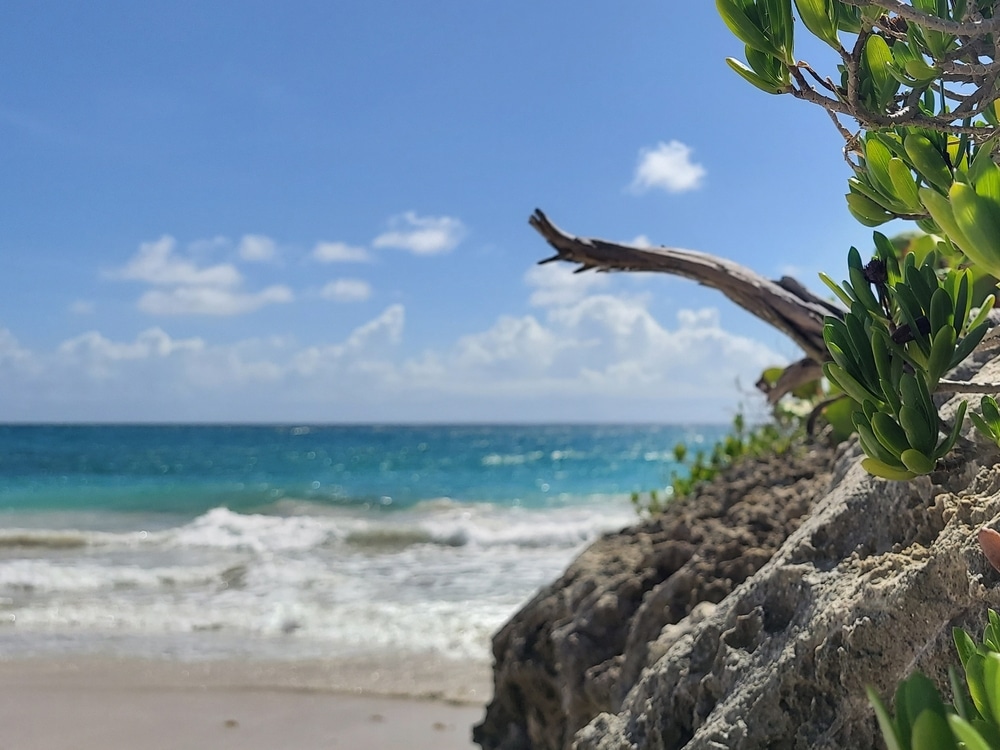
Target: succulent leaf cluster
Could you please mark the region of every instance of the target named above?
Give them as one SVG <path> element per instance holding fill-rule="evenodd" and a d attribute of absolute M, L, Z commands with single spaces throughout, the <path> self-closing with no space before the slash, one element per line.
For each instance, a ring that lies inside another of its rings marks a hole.
<path fill-rule="evenodd" d="M 824 275 L 823 279 L 849 310 L 843 320 L 829 316 L 824 327 L 824 338 L 833 361 L 824 365 L 825 376 L 855 402 L 853 421 L 866 457 L 862 463 L 870 473 L 887 479 L 904 480 L 932 472 L 938 461 L 952 449 L 960 433 L 966 409 L 964 401 L 947 435 L 931 396 L 942 377 L 970 354 L 986 332 L 985 318 L 994 303 L 991 295 L 972 317 L 972 274 L 967 270 L 937 270 L 938 254 L 930 251 L 919 265 L 912 254 L 906 256 L 900 268 L 892 245 L 885 236 L 875 232 L 877 256 L 865 267 L 857 250 L 852 247 L 848 259 L 850 279 L 838 286 Z"/>
<path fill-rule="evenodd" d="M 895 718 L 891 715 L 875 691 L 869 687 L 868 696 L 875 709 L 881 732 L 889 750 L 989 750 L 1000 746 L 1000 615 L 990 609 L 982 643 L 978 644 L 967 632 L 959 628 L 953 629 L 953 637 L 965 675 L 965 686 L 953 669 L 950 673 L 954 705 L 945 705 L 931 680 L 917 672 L 899 684 L 894 697 Z"/>
<path fill-rule="evenodd" d="M 823 277 L 848 309 L 843 320 L 827 319 L 824 333 L 831 360 L 824 368 L 827 379 L 853 401 L 852 420 L 866 455 L 864 466 L 869 472 L 888 479 L 907 479 L 931 472 L 956 441 L 968 406 L 963 403 L 946 435 L 932 397 L 943 375 L 967 357 L 981 340 L 1000 270 L 1000 105 L 1000 4 L 991 0 L 715 0 L 721 17 L 746 48 L 746 63 L 730 58 L 728 64 L 752 84 L 771 94 L 787 94 L 825 108 L 845 139 L 844 152 L 852 170 L 846 198 L 849 211 L 864 226 L 876 227 L 894 219 L 913 220 L 935 247 L 931 252 L 898 264 L 884 237 L 876 233 L 876 258 L 883 264 L 884 278 L 875 278 L 853 248 L 848 259 L 850 279 L 840 286 Z M 835 51 L 836 74 L 825 77 L 794 54 L 796 28 L 807 31 Z M 984 402 L 984 415 L 973 418 L 980 431 L 1000 446 L 1000 419 L 993 425 L 991 406 Z"/>
<path fill-rule="evenodd" d="M 1000 408 L 995 397 L 987 395 L 982 397 L 980 404 L 981 415 L 970 411 L 970 417 L 977 430 L 984 438 L 1000 448 Z"/>

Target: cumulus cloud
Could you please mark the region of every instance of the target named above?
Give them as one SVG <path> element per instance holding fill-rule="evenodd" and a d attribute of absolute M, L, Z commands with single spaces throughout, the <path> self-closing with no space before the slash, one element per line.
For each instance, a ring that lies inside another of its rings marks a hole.
<path fill-rule="evenodd" d="M 137 303 L 138 310 L 148 314 L 166 316 L 192 315 L 233 316 L 255 311 L 266 305 L 290 302 L 295 298 L 290 288 L 283 285 L 273 285 L 258 291 L 245 291 L 243 275 L 231 263 L 204 265 L 178 253 L 175 238 L 165 236 L 154 242 L 143 243 L 136 254 L 121 268 L 107 273 L 107 278 L 143 282 L 153 287 L 141 295 Z M 275 257 L 276 245 L 270 238 L 260 235 L 244 235 L 237 248 L 238 255 L 246 261 L 261 262 Z M 188 247 L 188 253 L 196 252 L 191 247 L 202 248 L 197 252 L 204 254 L 219 247 L 219 238 L 210 241 L 196 242 Z"/>
<path fill-rule="evenodd" d="M 277 256 L 277 246 L 274 240 L 266 236 L 249 234 L 243 236 L 237 248 L 237 253 L 242 260 L 249 262 L 264 262 L 272 260 Z"/>
<path fill-rule="evenodd" d="M 641 193 L 654 189 L 661 189 L 671 193 L 679 193 L 699 189 L 707 172 L 702 165 L 691 161 L 692 151 L 690 147 L 676 140 L 667 143 L 661 142 L 654 148 L 641 149 L 631 188 L 634 192 Z"/>
<path fill-rule="evenodd" d="M 96 331 L 90 331 L 63 342 L 58 348 L 59 354 L 77 356 L 88 359 L 116 361 L 144 359 L 152 357 L 167 357 L 176 352 L 183 351 L 202 351 L 205 347 L 205 342 L 199 338 L 175 340 L 160 328 L 151 328 L 141 332 L 133 342 L 114 342 Z"/>
<path fill-rule="evenodd" d="M 314 260 L 325 263 L 350 262 L 366 262 L 370 260 L 369 252 L 364 247 L 352 246 L 342 242 L 319 242 L 313 249 L 311 256 Z"/>
<path fill-rule="evenodd" d="M 243 314 L 255 311 L 268 304 L 291 302 L 295 297 L 288 287 L 281 285 L 273 285 L 253 294 L 225 288 L 206 286 L 181 286 L 168 291 L 152 290 L 143 294 L 138 301 L 138 308 L 144 312 L 154 315 L 204 315 L 227 316 Z"/>
<path fill-rule="evenodd" d="M 8 329 L 0 327 L 0 366 L 17 370 L 33 372 L 37 370 L 38 363 L 35 354 L 21 345 L 17 339 Z"/>
<path fill-rule="evenodd" d="M 355 302 L 367 300 L 371 295 L 371 287 L 365 280 L 342 278 L 327 283 L 319 293 L 325 299 L 337 302 Z"/>
<path fill-rule="evenodd" d="M 537 307 L 546 307 L 572 304 L 593 291 L 607 286 L 608 278 L 606 274 L 590 273 L 574 273 L 572 265 L 565 263 L 548 263 L 550 264 L 532 266 L 524 275 L 524 282 L 533 289 L 528 303 Z"/>
<path fill-rule="evenodd" d="M 387 373 L 393 369 L 391 363 L 378 359 L 379 354 L 384 356 L 387 351 L 401 342 L 405 321 L 405 308 L 398 303 L 385 309 L 380 315 L 355 329 L 343 343 L 321 346 L 311 346 L 295 354 L 289 365 L 289 370 L 301 376 L 312 377 L 320 373 L 347 370 Z M 374 381 L 369 381 L 366 387 L 375 385 Z"/>
<path fill-rule="evenodd" d="M 174 285 L 207 285 L 219 287 L 234 287 L 242 283 L 242 276 L 235 266 L 227 263 L 204 267 L 200 267 L 190 260 L 180 257 L 176 252 L 176 239 L 166 235 L 155 241 L 141 244 L 139 250 L 124 267 L 109 272 L 110 278 L 145 282 L 150 284 L 167 286 Z"/>
<path fill-rule="evenodd" d="M 717 308 L 682 309 L 673 321 L 660 321 L 649 308 L 648 298 L 613 295 L 609 276 L 564 277 L 564 270 L 533 269 L 525 278 L 536 304 L 531 314 L 498 316 L 493 323 L 420 351 L 404 344 L 406 309 L 396 303 L 334 340 L 299 342 L 291 337 L 273 337 L 214 344 L 202 338 L 176 338 L 157 326 L 120 341 L 93 330 L 70 339 L 50 352 L 30 351 L 0 327 L 0 419 L 34 414 L 35 418 L 272 420 L 291 419 L 376 421 L 473 419 L 584 420 L 590 419 L 709 420 L 725 418 L 737 401 L 736 382 L 754 383 L 763 367 L 781 364 L 787 359 L 757 340 L 728 331 Z M 254 295 L 233 288 L 183 286 L 151 289 L 143 299 L 158 314 L 232 314 L 267 303 L 291 299 L 291 292 L 276 286 Z"/>
<path fill-rule="evenodd" d="M 454 363 L 463 368 L 490 369 L 499 365 L 508 366 L 512 364 L 519 369 L 524 368 L 535 371 L 543 370 L 550 365 L 561 345 L 553 331 L 547 329 L 531 316 L 520 317 L 503 316 L 486 332 L 461 337 L 454 348 Z"/>
<path fill-rule="evenodd" d="M 406 250 L 417 255 L 430 255 L 448 252 L 455 248 L 465 236 L 465 227 L 459 219 L 451 217 L 422 217 L 411 211 L 391 218 L 388 231 L 379 235 L 373 240 L 372 245 L 377 248 L 392 248 Z"/>

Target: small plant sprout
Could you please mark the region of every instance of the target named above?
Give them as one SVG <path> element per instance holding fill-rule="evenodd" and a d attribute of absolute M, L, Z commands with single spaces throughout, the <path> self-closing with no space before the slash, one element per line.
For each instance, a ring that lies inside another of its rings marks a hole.
<path fill-rule="evenodd" d="M 970 412 L 970 417 L 976 429 L 983 438 L 1000 448 L 1000 409 L 996 400 L 993 396 L 982 396 L 980 404 L 981 416 L 974 412 Z"/>
<path fill-rule="evenodd" d="M 964 687 L 954 668 L 949 672 L 954 705 L 945 705 L 932 682 L 923 674 L 915 673 L 899 684 L 895 694 L 895 718 L 891 715 L 875 691 L 869 687 L 868 695 L 876 713 L 881 732 L 889 750 L 989 750 L 1000 746 L 1000 615 L 990 609 L 982 643 L 978 645 L 967 632 L 959 628 L 953 629 L 953 638 L 965 675 Z"/>

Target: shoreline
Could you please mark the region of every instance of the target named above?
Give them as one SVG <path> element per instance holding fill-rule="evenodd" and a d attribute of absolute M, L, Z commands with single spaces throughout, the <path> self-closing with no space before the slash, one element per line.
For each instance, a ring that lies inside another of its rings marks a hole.
<path fill-rule="evenodd" d="M 481 720 L 491 689 L 487 665 L 458 663 L 443 666 L 439 660 L 402 656 L 394 665 L 363 659 L 308 662 L 184 662 L 104 656 L 6 658 L 0 661 L 0 745 L 27 749 L 59 747 L 89 750 L 111 747 L 157 750 L 176 747 L 257 750 L 279 747 L 295 750 L 360 747 L 376 750 L 467 750 L 478 747 L 471 740 L 472 725 Z"/>

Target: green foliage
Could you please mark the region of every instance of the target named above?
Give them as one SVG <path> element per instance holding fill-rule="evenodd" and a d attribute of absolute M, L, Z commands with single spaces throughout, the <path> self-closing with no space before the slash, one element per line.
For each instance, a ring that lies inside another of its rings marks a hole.
<path fill-rule="evenodd" d="M 938 460 L 951 450 L 960 432 L 966 408 L 963 403 L 948 434 L 942 437 L 943 424 L 930 397 L 943 375 L 968 356 L 986 333 L 985 317 L 994 302 L 991 295 L 972 318 L 972 279 L 968 270 L 938 269 L 938 252 L 927 252 L 920 266 L 909 253 L 900 268 L 892 242 L 875 232 L 876 258 L 864 267 L 857 249 L 852 248 L 848 259 L 850 280 L 838 286 L 827 277 L 822 277 L 849 310 L 844 320 L 828 317 L 823 334 L 833 361 L 823 366 L 827 378 L 854 401 L 853 422 L 866 455 L 863 465 L 870 473 L 887 479 L 904 480 L 933 471 Z"/>
<path fill-rule="evenodd" d="M 909 0 L 894 7 L 832 0 L 716 0 L 717 8 L 729 28 L 746 46 L 746 65 L 731 58 L 726 62 L 747 80 L 768 93 L 787 94 L 824 106 L 846 139 L 845 151 L 852 170 L 846 197 L 848 210 L 862 224 L 873 228 L 894 219 L 913 220 L 923 233 L 898 262 L 898 248 L 876 232 L 876 259 L 864 266 L 855 248 L 848 255 L 849 279 L 839 286 L 823 275 L 823 279 L 847 308 L 845 319 L 827 318 L 824 334 L 831 360 L 824 368 L 827 379 L 854 403 L 826 410 L 841 432 L 854 427 L 866 454 L 865 469 L 879 477 L 903 480 L 931 472 L 958 439 L 967 406 L 964 402 L 947 432 L 931 398 L 943 376 L 970 355 L 986 331 L 985 321 L 1000 272 L 1000 90 L 986 74 L 1000 67 L 993 31 L 997 4 L 989 0 Z M 794 54 L 796 24 L 834 49 L 839 76 L 823 77 Z M 995 401 L 983 400 L 984 415 L 971 417 L 982 434 L 1000 446 L 1000 419 Z M 841 118 L 862 127 L 851 135 Z"/>
<path fill-rule="evenodd" d="M 978 432 L 988 441 L 1000 447 L 1000 409 L 995 398 L 991 396 L 983 396 L 980 403 L 981 415 L 971 412 L 970 417 Z"/>
<path fill-rule="evenodd" d="M 748 429 L 744 415 L 740 412 L 734 416 L 731 432 L 715 443 L 710 450 L 699 450 L 690 455 L 687 446 L 680 441 L 673 447 L 675 462 L 686 465 L 683 472 L 672 472 L 669 486 L 663 491 L 653 490 L 646 493 L 632 492 L 630 498 L 633 506 L 640 515 L 656 515 L 664 510 L 669 501 L 692 494 L 700 486 L 714 479 L 722 470 L 744 458 L 783 454 L 788 452 L 803 433 L 803 427 L 800 419 L 778 420 Z"/>
<path fill-rule="evenodd" d="M 953 629 L 954 642 L 965 674 L 964 687 L 954 670 L 949 673 L 954 705 L 945 705 L 933 683 L 925 676 L 917 672 L 899 684 L 894 697 L 895 718 L 891 715 L 876 692 L 869 687 L 868 695 L 876 713 L 881 732 L 889 750 L 987 750 L 1000 746 L 1000 616 L 991 609 L 981 645 L 977 644 L 967 632 L 958 628 Z"/>

